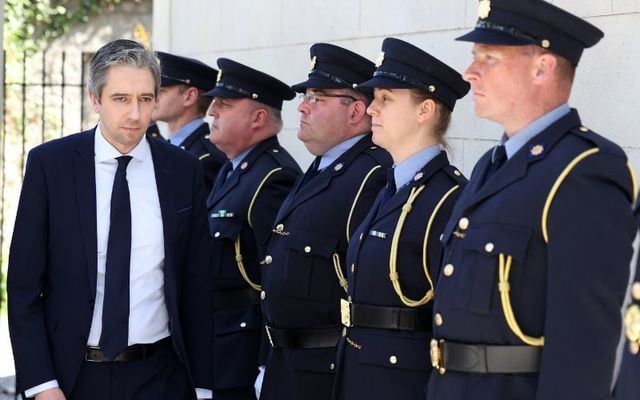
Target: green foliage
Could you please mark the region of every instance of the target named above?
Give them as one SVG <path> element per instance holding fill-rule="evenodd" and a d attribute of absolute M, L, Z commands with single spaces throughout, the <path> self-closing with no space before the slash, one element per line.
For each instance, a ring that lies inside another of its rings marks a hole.
<path fill-rule="evenodd" d="M 10 52 L 20 53 L 24 51 L 30 54 L 38 50 L 49 41 L 67 32 L 72 25 L 88 22 L 91 17 L 98 14 L 106 8 L 111 9 L 123 0 L 5 0 L 4 19 L 4 49 Z"/>

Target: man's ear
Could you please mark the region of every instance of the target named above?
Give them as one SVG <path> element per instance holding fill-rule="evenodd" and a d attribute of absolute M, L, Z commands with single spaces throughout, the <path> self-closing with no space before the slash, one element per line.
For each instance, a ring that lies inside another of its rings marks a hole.
<path fill-rule="evenodd" d="M 101 104 L 100 105 L 100 100 L 91 92 L 89 92 L 88 95 L 91 105 L 95 113 L 99 113 Z"/>
<path fill-rule="evenodd" d="M 252 129 L 258 129 L 264 126 L 267 122 L 268 117 L 267 112 L 264 108 L 259 108 L 253 112 L 253 116 L 251 121 L 251 125 Z"/>
<path fill-rule="evenodd" d="M 539 84 L 549 80 L 553 77 L 558 64 L 558 61 L 556 56 L 550 53 L 544 53 L 536 57 L 533 67 L 533 76 L 534 82 Z"/>
<path fill-rule="evenodd" d="M 351 123 L 359 123 L 362 119 L 364 117 L 367 115 L 366 112 L 367 107 L 363 101 L 354 101 L 351 105 L 351 113 L 349 117 Z"/>
<path fill-rule="evenodd" d="M 189 87 L 182 93 L 183 103 L 184 107 L 188 107 L 198 102 L 199 96 L 199 90 L 195 87 Z"/>

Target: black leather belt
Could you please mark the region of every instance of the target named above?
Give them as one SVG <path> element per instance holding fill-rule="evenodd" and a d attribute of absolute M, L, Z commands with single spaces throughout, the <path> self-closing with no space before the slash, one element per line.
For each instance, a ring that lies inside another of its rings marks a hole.
<path fill-rule="evenodd" d="M 88 346 L 85 356 L 85 360 L 91 362 L 123 362 L 140 361 L 150 357 L 157 353 L 161 349 L 171 344 L 171 338 L 168 337 L 151 344 L 136 344 L 128 347 L 116 356 L 116 358 L 112 360 L 107 357 L 99 347 Z"/>
<path fill-rule="evenodd" d="M 448 370 L 461 372 L 480 373 L 484 374 L 491 373 L 535 373 L 539 371 L 539 367 L 542 348 L 524 345 L 471 345 L 432 339 L 430 353 L 433 367 L 444 373 Z"/>
<path fill-rule="evenodd" d="M 340 327 L 334 327 L 314 329 L 296 330 L 287 330 L 274 328 L 267 325 L 266 328 L 267 336 L 272 347 L 291 348 L 324 348 L 336 346 L 340 337 L 342 331 Z"/>
<path fill-rule="evenodd" d="M 359 327 L 379 329 L 401 330 L 414 331 L 432 331 L 432 326 L 431 309 L 413 309 L 398 307 L 377 306 L 364 304 L 353 303 L 349 303 L 350 317 L 345 325 L 349 327 Z"/>
<path fill-rule="evenodd" d="M 260 293 L 252 288 L 246 288 L 244 289 L 214 292 L 214 310 L 218 310 L 232 308 L 237 308 L 246 307 L 252 305 L 260 304 Z"/>

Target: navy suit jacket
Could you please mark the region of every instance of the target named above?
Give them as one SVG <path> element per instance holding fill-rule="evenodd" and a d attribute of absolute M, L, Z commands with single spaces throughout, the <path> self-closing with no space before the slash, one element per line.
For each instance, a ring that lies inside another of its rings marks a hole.
<path fill-rule="evenodd" d="M 45 143 L 33 149 L 29 154 L 11 245 L 7 286 L 9 298 L 9 325 L 15 360 L 19 392 L 56 378 L 67 397 L 71 393 L 84 358 L 94 307 L 97 273 L 96 202 L 94 151 L 95 129 Z M 161 141 L 149 140 L 153 159 L 163 224 L 165 253 L 164 268 L 164 293 L 173 345 L 179 358 L 185 365 L 195 387 L 211 388 L 211 284 L 207 240 L 205 200 L 202 175 L 196 159 L 190 154 Z"/>
<path fill-rule="evenodd" d="M 434 338 L 469 344 L 525 345 L 525 338 L 507 324 L 499 288 L 499 255 L 512 260 L 509 284 L 500 286 L 508 289 L 515 320 L 525 335 L 535 338 L 544 337 L 538 373 L 482 374 L 459 372 L 449 369 L 443 374 L 432 372 L 427 398 L 435 400 L 501 400 L 610 399 L 616 354 L 621 332 L 621 309 L 628 281 L 633 239 L 636 231 L 632 213 L 634 191 L 626 157 L 618 146 L 582 126 L 577 111 L 573 110 L 534 137 L 517 152 L 485 183 L 481 183 L 491 163 L 491 151 L 487 152 L 476 165 L 469 184 L 459 198 L 443 236 L 443 265 L 451 264 L 454 272 L 449 276 L 439 275 L 434 306 Z M 549 204 L 547 200 L 554 184 L 565 171 L 569 171 Z M 566 170 L 571 161 L 577 161 L 574 168 Z"/>

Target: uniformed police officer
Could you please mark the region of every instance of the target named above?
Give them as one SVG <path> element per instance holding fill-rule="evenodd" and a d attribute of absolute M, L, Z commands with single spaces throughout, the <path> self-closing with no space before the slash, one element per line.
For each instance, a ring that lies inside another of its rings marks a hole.
<path fill-rule="evenodd" d="M 461 195 L 443 235 L 444 259 L 434 304 L 434 338 L 430 354 L 434 367 L 427 394 L 428 400 L 499 399 L 610 399 L 617 345 L 620 339 L 622 301 L 626 290 L 635 229 L 631 211 L 635 190 L 625 154 L 619 147 L 583 125 L 577 111 L 567 105 L 575 70 L 583 50 L 596 44 L 604 35 L 597 27 L 543 0 L 481 0 L 476 28 L 458 40 L 474 42 L 474 60 L 463 76 L 471 85 L 477 115 L 500 124 L 505 131 L 500 144 L 483 155 L 475 167 L 468 186 Z"/>
<path fill-rule="evenodd" d="M 276 135 L 282 128 L 281 110 L 283 101 L 294 99 L 295 93 L 289 86 L 266 74 L 229 59 L 221 58 L 218 62 L 219 72 L 215 88 L 204 95 L 214 97 L 208 113 L 213 117 L 211 141 L 219 147 L 229 159 L 220 171 L 207 202 L 214 263 L 214 399 L 219 400 L 256 400 L 253 385 L 258 372 L 258 354 L 263 327 L 263 321 L 260 309 L 260 279 L 259 261 L 265 258 L 265 245 L 278 209 L 301 172 L 297 164 L 285 149 L 279 145 Z"/>
<path fill-rule="evenodd" d="M 169 142 L 190 152 L 200 159 L 205 177 L 207 194 L 211 188 L 218 171 L 226 159 L 223 153 L 219 150 L 208 140 L 209 134 L 209 126 L 203 119 L 211 99 L 200 95 L 214 87 L 217 74 L 216 70 L 198 60 L 158 51 L 156 53 L 161 63 L 161 86 L 152 115 L 152 120 L 167 122 L 170 133 Z"/>
<path fill-rule="evenodd" d="M 338 365 L 334 399 L 423 399 L 430 366 L 428 351 L 431 337 L 431 306 L 439 271 L 441 251 L 440 237 L 457 198 L 466 181 L 458 169 L 451 165 L 443 148 L 445 135 L 456 100 L 468 93 L 469 86 L 456 71 L 413 45 L 398 39 L 386 38 L 383 43 L 377 69 L 370 80 L 358 86 L 373 89 L 375 96 L 367 111 L 372 117 L 373 141 L 391 154 L 394 162 L 387 185 L 350 242 L 347 259 L 348 273 L 348 292 L 342 301 L 342 321 L 345 326 L 338 353 Z"/>
<path fill-rule="evenodd" d="M 267 362 L 261 398 L 267 400 L 330 399 L 335 368 L 335 348 L 341 333 L 339 299 L 346 289 L 344 264 L 347 246 L 351 236 L 368 211 L 385 181 L 385 172 L 390 163 L 389 155 L 371 142 L 370 119 L 366 113 L 370 98 L 352 88 L 372 77 L 374 64 L 354 52 L 329 44 L 314 44 L 310 50 L 312 65 L 307 81 L 292 87 L 303 95 L 298 109 L 301 114 L 298 136 L 316 159 L 296 185 L 278 212 L 264 261 L 262 303 L 272 348 Z"/>
<path fill-rule="evenodd" d="M 618 400 L 635 400 L 640 398 L 640 291 L 640 269 L 638 265 L 639 255 L 640 250 L 636 249 L 631 265 L 631 269 L 633 280 L 627 298 L 628 304 L 626 308 L 623 321 L 624 325 L 625 340 L 622 352 L 622 363 L 615 392 L 615 398 Z M 634 214 L 637 226 L 640 227 L 640 203 L 636 203 Z M 639 246 L 638 241 L 635 246 Z"/>

